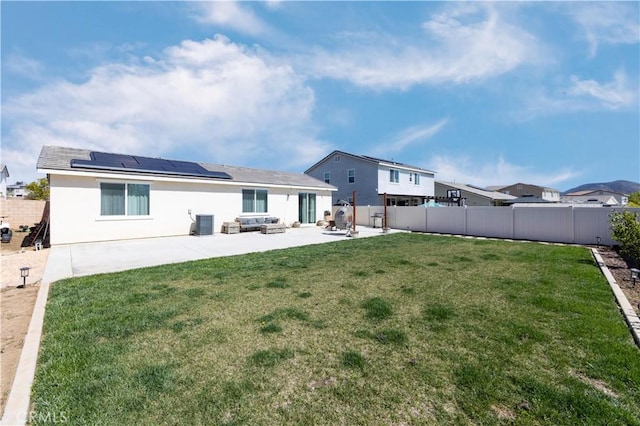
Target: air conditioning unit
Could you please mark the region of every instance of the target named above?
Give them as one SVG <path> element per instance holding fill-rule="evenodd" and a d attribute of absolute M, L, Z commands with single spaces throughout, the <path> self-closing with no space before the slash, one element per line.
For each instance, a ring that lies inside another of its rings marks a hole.
<path fill-rule="evenodd" d="M 214 215 L 196 215 L 196 220 L 195 235 L 213 235 L 214 219 Z"/>

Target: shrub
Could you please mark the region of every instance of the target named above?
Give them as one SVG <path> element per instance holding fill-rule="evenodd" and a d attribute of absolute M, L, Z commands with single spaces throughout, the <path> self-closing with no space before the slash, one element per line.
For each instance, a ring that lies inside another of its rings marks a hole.
<path fill-rule="evenodd" d="M 620 253 L 634 266 L 640 266 L 640 224 L 637 213 L 629 211 L 615 211 L 610 214 L 611 235 L 613 239 L 620 243 Z"/>

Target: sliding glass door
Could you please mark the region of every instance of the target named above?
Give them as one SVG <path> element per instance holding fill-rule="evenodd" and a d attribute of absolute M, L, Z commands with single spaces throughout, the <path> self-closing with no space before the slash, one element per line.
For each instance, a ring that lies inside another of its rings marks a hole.
<path fill-rule="evenodd" d="M 314 223 L 316 222 L 316 194 L 312 193 L 299 193 L 299 222 L 303 224 Z"/>

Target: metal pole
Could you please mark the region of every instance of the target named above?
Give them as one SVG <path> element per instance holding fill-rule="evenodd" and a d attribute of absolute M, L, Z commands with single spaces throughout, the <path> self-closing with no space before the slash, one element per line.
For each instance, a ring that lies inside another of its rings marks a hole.
<path fill-rule="evenodd" d="M 387 221 L 387 194 L 386 191 L 383 195 L 384 213 L 384 218 L 383 229 L 384 229 L 388 228 Z"/>
<path fill-rule="evenodd" d="M 355 234 L 356 230 L 356 191 L 353 191 L 353 231 Z"/>

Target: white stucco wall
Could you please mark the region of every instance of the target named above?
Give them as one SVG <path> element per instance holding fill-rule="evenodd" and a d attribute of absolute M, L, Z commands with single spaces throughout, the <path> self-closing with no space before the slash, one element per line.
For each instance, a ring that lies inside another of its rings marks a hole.
<path fill-rule="evenodd" d="M 277 217 L 287 225 L 298 220 L 298 192 L 316 193 L 316 219 L 322 219 L 324 210 L 331 210 L 331 192 L 308 188 L 256 186 L 228 182 L 224 183 L 201 180 L 136 176 L 132 178 L 125 175 L 97 174 L 89 176 L 74 174 L 64 175 L 50 174 L 50 225 L 52 245 L 86 242 L 182 235 L 190 234 L 193 221 L 198 214 L 214 214 L 214 233 L 220 232 L 223 221 L 232 221 L 240 215 L 252 215 L 242 213 L 242 189 L 268 189 L 268 212 L 259 214 Z M 150 216 L 100 216 L 100 186 L 101 182 L 140 183 L 150 184 Z"/>
<path fill-rule="evenodd" d="M 397 168 L 399 171 L 399 183 L 390 182 L 390 167 L 380 167 L 378 170 L 378 182 L 377 186 L 379 194 L 387 193 L 390 194 L 400 194 L 410 196 L 433 196 L 435 189 L 435 182 L 434 175 L 430 174 L 420 173 L 420 184 L 416 185 L 413 181 L 410 181 L 410 174 L 415 172 Z"/>

